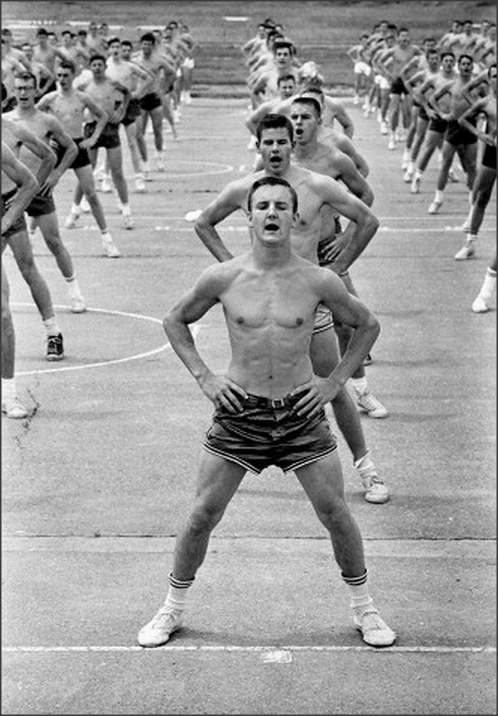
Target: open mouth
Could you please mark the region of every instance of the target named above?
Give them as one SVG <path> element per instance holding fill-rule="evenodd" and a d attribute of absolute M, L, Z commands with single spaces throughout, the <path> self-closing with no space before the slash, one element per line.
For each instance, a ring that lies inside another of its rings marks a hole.
<path fill-rule="evenodd" d="M 273 222 L 268 222 L 265 226 L 265 231 L 270 232 L 277 232 L 279 229 L 279 225 Z"/>

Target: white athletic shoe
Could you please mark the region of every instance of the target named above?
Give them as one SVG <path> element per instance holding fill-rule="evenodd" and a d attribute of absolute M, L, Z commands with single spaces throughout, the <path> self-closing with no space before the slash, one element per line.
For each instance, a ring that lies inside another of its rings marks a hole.
<path fill-rule="evenodd" d="M 388 150 L 394 150 L 395 148 L 395 140 L 394 136 L 391 136 L 388 143 Z"/>
<path fill-rule="evenodd" d="M 135 180 L 135 184 L 136 190 L 139 193 L 143 193 L 147 190 L 146 189 L 143 176 L 136 176 Z"/>
<path fill-rule="evenodd" d="M 369 417 L 376 418 L 383 418 L 388 417 L 389 413 L 385 407 L 371 392 L 367 387 L 367 390 L 360 394 L 355 389 L 354 392 L 357 406 L 359 410 L 367 413 Z"/>
<path fill-rule="evenodd" d="M 91 209 L 90 205 L 86 196 L 83 196 L 80 205 L 82 212 L 86 213 L 90 213 Z"/>
<path fill-rule="evenodd" d="M 433 200 L 428 209 L 428 213 L 432 215 L 439 213 L 441 207 L 443 202 L 439 201 Z"/>
<path fill-rule="evenodd" d="M 486 300 L 479 294 L 476 298 L 472 304 L 472 311 L 476 313 L 482 313 L 489 312 L 490 308 Z"/>
<path fill-rule="evenodd" d="M 102 241 L 103 247 L 107 257 L 112 258 L 119 258 L 121 255 L 119 250 L 113 241 L 111 235 L 108 233 L 102 236 Z"/>
<path fill-rule="evenodd" d="M 28 412 L 22 404 L 18 398 L 19 397 L 13 396 L 15 397 L 6 397 L 2 399 L 2 414 L 6 415 L 6 417 L 13 419 L 22 419 L 28 417 Z"/>
<path fill-rule="evenodd" d="M 387 123 L 383 120 L 381 120 L 380 125 L 380 132 L 382 135 L 386 135 L 388 134 L 388 130 Z"/>
<path fill-rule="evenodd" d="M 364 642 L 372 646 L 381 647 L 390 646 L 396 641 L 396 634 L 380 616 L 377 610 L 373 607 L 367 607 L 364 612 L 359 615 L 354 614 L 354 622 L 356 627 L 361 633 Z"/>
<path fill-rule="evenodd" d="M 414 169 L 409 163 L 404 174 L 404 181 L 407 183 L 411 183 L 413 179 L 414 175 Z"/>
<path fill-rule="evenodd" d="M 71 312 L 77 314 L 81 313 L 86 312 L 87 309 L 82 296 L 75 296 L 70 298 L 71 308 Z"/>
<path fill-rule="evenodd" d="M 101 192 L 104 193 L 111 193 L 112 191 L 112 186 L 109 179 L 106 177 L 104 177 L 101 184 Z"/>
<path fill-rule="evenodd" d="M 415 174 L 412 181 L 411 185 L 410 190 L 412 194 L 416 194 L 420 193 L 420 191 L 421 177 L 416 174 Z"/>
<path fill-rule="evenodd" d="M 183 614 L 172 610 L 164 604 L 149 623 L 140 629 L 137 639 L 140 646 L 147 647 L 156 647 L 168 642 L 172 633 L 181 629 L 183 622 Z"/>
<path fill-rule="evenodd" d="M 475 249 L 474 242 L 468 242 L 455 254 L 454 258 L 459 261 L 466 260 L 475 257 Z"/>
<path fill-rule="evenodd" d="M 134 228 L 134 222 L 132 216 L 129 214 L 124 214 L 123 216 L 125 229 L 130 230 Z"/>
<path fill-rule="evenodd" d="M 77 227 L 79 221 L 80 215 L 79 213 L 74 213 L 76 212 L 71 211 L 66 220 L 63 226 L 67 229 L 72 229 Z"/>

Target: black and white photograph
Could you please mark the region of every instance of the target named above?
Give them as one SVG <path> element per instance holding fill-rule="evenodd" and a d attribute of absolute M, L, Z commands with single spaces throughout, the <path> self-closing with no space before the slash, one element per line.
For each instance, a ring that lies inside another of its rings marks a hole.
<path fill-rule="evenodd" d="M 478 0 L 254 0 L 1 1 L 2 64 L 2 715 L 246 715 L 496 715 L 496 661 L 496 268 L 496 4 Z"/>

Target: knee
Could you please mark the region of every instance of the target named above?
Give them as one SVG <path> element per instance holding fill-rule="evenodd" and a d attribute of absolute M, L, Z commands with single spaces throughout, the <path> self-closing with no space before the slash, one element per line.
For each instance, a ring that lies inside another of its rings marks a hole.
<path fill-rule="evenodd" d="M 197 538 L 210 533 L 221 519 L 223 512 L 215 509 L 210 509 L 205 506 L 198 506 L 192 513 L 189 519 L 189 532 Z"/>
<path fill-rule="evenodd" d="M 37 277 L 37 270 L 33 260 L 29 258 L 23 258 L 18 261 L 18 266 L 21 274 L 25 280 L 29 283 Z"/>

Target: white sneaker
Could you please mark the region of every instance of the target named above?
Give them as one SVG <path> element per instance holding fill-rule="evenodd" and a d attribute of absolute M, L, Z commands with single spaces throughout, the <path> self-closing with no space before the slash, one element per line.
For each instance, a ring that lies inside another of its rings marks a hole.
<path fill-rule="evenodd" d="M 144 180 L 145 182 L 149 182 L 153 181 L 152 174 L 151 176 L 151 171 L 148 169 L 144 169 L 143 176 L 144 176 Z"/>
<path fill-rule="evenodd" d="M 380 125 L 380 132 L 382 135 L 386 135 L 388 134 L 388 130 L 387 123 L 383 120 L 381 120 Z"/>
<path fill-rule="evenodd" d="M 442 201 L 438 201 L 434 200 L 433 201 L 430 205 L 428 211 L 428 213 L 433 215 L 439 213 L 439 211 L 442 205 Z"/>
<path fill-rule="evenodd" d="M 170 607 L 163 605 L 150 622 L 140 629 L 137 639 L 139 644 L 144 647 L 156 647 L 166 643 L 169 639 L 172 633 L 181 629 L 183 622 L 183 613 L 172 611 Z"/>
<path fill-rule="evenodd" d="M 101 192 L 104 193 L 111 193 L 112 191 L 112 186 L 109 179 L 105 176 L 102 181 L 101 188 Z"/>
<path fill-rule="evenodd" d="M 380 647 L 383 646 L 390 646 L 396 641 L 396 634 L 386 623 L 380 616 L 377 610 L 373 607 L 367 607 L 364 612 L 359 615 L 354 614 L 354 622 L 357 628 L 361 633 L 364 642 L 372 646 Z"/>
<path fill-rule="evenodd" d="M 412 194 L 416 194 L 420 193 L 420 191 L 421 177 L 415 174 L 411 184 L 410 190 Z"/>
<path fill-rule="evenodd" d="M 106 255 L 110 258 L 119 258 L 121 255 L 119 250 L 111 238 L 110 234 L 106 234 L 108 235 L 102 237 L 102 242 Z"/>
<path fill-rule="evenodd" d="M 414 175 L 414 168 L 410 166 L 410 164 L 409 163 L 404 174 L 404 181 L 407 183 L 411 183 L 413 179 Z"/>
<path fill-rule="evenodd" d="M 389 501 L 389 491 L 383 480 L 378 475 L 376 469 L 370 458 L 363 458 L 354 463 L 356 469 L 364 487 L 364 499 L 368 502 L 376 504 L 381 504 Z"/>
<path fill-rule="evenodd" d="M 156 159 L 156 165 L 157 171 L 162 172 L 165 170 L 164 156 L 157 156 Z"/>
<path fill-rule="evenodd" d="M 454 258 L 459 261 L 466 260 L 475 257 L 475 249 L 474 242 L 468 242 L 455 254 Z"/>
<path fill-rule="evenodd" d="M 9 418 L 14 419 L 22 419 L 28 417 L 28 411 L 24 407 L 18 398 L 16 397 L 5 397 L 2 401 L 2 413 Z"/>
<path fill-rule="evenodd" d="M 76 314 L 85 312 L 87 310 L 82 296 L 76 296 L 70 298 L 71 306 L 71 312 Z"/>
<path fill-rule="evenodd" d="M 143 176 L 136 176 L 135 179 L 135 183 L 136 191 L 140 193 L 145 193 L 146 189 Z"/>
<path fill-rule="evenodd" d="M 390 137 L 388 144 L 388 150 L 394 150 L 395 148 L 395 140 L 393 136 Z"/>
<path fill-rule="evenodd" d="M 371 392 L 367 387 L 367 390 L 359 395 L 355 389 L 356 403 L 358 408 L 362 411 L 367 413 L 369 417 L 376 418 L 384 418 L 389 416 L 389 412 Z"/>
<path fill-rule="evenodd" d="M 64 224 L 64 228 L 69 229 L 76 228 L 78 224 L 80 216 L 80 214 L 75 212 L 71 211 L 66 220 Z"/>
<path fill-rule="evenodd" d="M 448 179 L 453 183 L 458 183 L 459 181 L 459 179 L 457 175 L 456 174 L 455 170 L 451 167 L 449 170 L 448 175 Z"/>
<path fill-rule="evenodd" d="M 134 224 L 132 216 L 129 214 L 124 214 L 123 218 L 124 222 L 124 225 L 125 229 L 130 230 L 134 228 Z"/>
<path fill-rule="evenodd" d="M 90 205 L 86 196 L 83 196 L 80 205 L 82 212 L 86 213 L 90 213 L 91 209 Z"/>
<path fill-rule="evenodd" d="M 490 308 L 485 299 L 480 295 L 478 295 L 472 304 L 472 311 L 476 313 L 482 313 L 489 312 Z"/>

